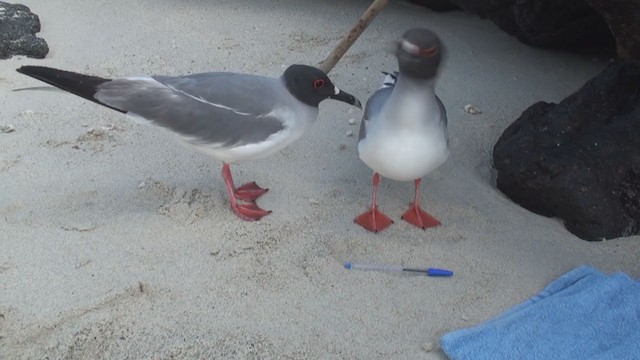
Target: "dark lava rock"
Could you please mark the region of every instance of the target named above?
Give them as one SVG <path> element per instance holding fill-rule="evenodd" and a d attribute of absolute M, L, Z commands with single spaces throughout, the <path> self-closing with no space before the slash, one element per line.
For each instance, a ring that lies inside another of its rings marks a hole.
<path fill-rule="evenodd" d="M 518 204 L 538 214 L 562 218 L 568 231 L 585 240 L 596 240 L 635 235 L 640 233 L 640 65 L 631 61 L 618 60 L 612 63 L 601 73 L 559 104 L 539 102 L 531 106 L 512 124 L 506 129 L 494 147 L 493 160 L 498 173 L 497 186 L 501 191 Z"/>
<path fill-rule="evenodd" d="M 616 39 L 619 57 L 625 59 L 640 60 L 640 0 L 585 0 L 605 19 Z"/>
<path fill-rule="evenodd" d="M 460 8 L 449 0 L 411 0 L 409 1 L 418 5 L 424 6 L 432 10 L 439 12 L 443 12 L 455 10 L 459 10 Z"/>
<path fill-rule="evenodd" d="M 43 58 L 47 55 L 49 48 L 44 40 L 35 36 L 35 33 L 40 32 L 40 22 L 38 16 L 30 12 L 29 8 L 23 5 L 0 2 L 0 59 L 7 59 L 14 55 L 24 55 L 34 58 Z"/>
<path fill-rule="evenodd" d="M 603 17 L 584 0 L 450 0 L 455 4 L 466 11 L 491 20 L 503 30 L 527 44 L 539 47 L 588 51 L 589 53 L 608 54 L 615 50 L 615 41 Z"/>

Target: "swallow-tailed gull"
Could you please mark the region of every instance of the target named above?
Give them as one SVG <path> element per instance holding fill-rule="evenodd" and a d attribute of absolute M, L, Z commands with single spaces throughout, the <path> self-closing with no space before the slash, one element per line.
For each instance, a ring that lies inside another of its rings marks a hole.
<path fill-rule="evenodd" d="M 17 71 L 99 104 L 168 130 L 193 147 L 223 162 L 222 175 L 226 185 L 232 210 L 243 220 L 255 221 L 270 213 L 255 204 L 256 199 L 268 191 L 251 182 L 236 188 L 230 170 L 230 163 L 261 158 L 274 154 L 299 139 L 318 117 L 318 104 L 329 97 L 359 107 L 360 103 L 354 96 L 338 89 L 322 70 L 307 65 L 290 65 L 279 78 L 224 72 L 215 72 L 178 76 L 144 76 L 109 79 L 39 66 L 23 66 Z"/>
<path fill-rule="evenodd" d="M 396 52 L 400 72 L 386 75 L 382 86 L 368 99 L 361 124 L 358 145 L 359 158 L 374 171 L 373 180 L 373 191 L 371 209 L 356 218 L 355 222 L 370 231 L 379 232 L 394 222 L 377 208 L 377 193 L 380 175 L 397 181 L 415 181 L 414 201 L 402 217 L 406 221 L 423 229 L 441 224 L 438 220 L 420 208 L 420 189 L 422 178 L 443 164 L 449 156 L 448 143 L 447 119 L 444 106 L 434 91 L 435 79 L 440 62 L 442 50 L 441 42 L 431 30 L 416 28 L 405 32 L 398 44 Z"/>

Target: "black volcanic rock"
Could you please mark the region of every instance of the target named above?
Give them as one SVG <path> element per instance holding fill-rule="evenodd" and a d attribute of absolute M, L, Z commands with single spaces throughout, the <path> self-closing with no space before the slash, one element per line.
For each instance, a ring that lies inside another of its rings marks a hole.
<path fill-rule="evenodd" d="M 559 104 L 540 102 L 533 105 L 506 129 L 494 147 L 493 162 L 498 172 L 497 185 L 500 190 L 518 204 L 538 214 L 561 218 L 569 231 L 586 240 L 607 239 L 640 234 L 640 67 L 636 62 L 620 60 L 612 63 L 601 73 Z"/>
<path fill-rule="evenodd" d="M 432 10 L 439 12 L 443 12 L 455 10 L 459 10 L 459 7 L 449 0 L 411 0 L 409 1 L 418 5 L 424 6 Z"/>
<path fill-rule="evenodd" d="M 490 20 L 500 27 L 504 31 L 515 36 L 522 42 L 536 47 L 575 50 L 596 54 L 611 55 L 615 49 L 615 41 L 604 18 L 584 0 L 445 0 L 411 0 L 415 3 L 419 3 L 436 10 L 438 6 L 443 6 L 448 10 L 446 2 L 450 2 L 467 12 L 471 13 Z M 611 0 L 632 2 L 639 0 Z M 588 0 L 594 2 L 598 1 L 604 2 L 608 0 Z"/>
<path fill-rule="evenodd" d="M 615 37 L 617 43 L 618 57 L 625 59 L 632 59 L 640 62 L 640 0 L 586 0 L 605 20 Z"/>
<path fill-rule="evenodd" d="M 24 55 L 34 58 L 43 58 L 47 55 L 49 48 L 44 40 L 35 36 L 35 33 L 40 32 L 40 22 L 38 16 L 30 12 L 29 8 L 23 5 L 0 2 L 0 59 L 6 59 L 16 55 Z"/>
<path fill-rule="evenodd" d="M 613 38 L 604 19 L 584 0 L 565 0 L 561 1 L 553 0 L 516 0 L 513 6 L 514 19 L 519 31 L 516 35 L 522 41 L 529 44 L 544 47 L 568 49 L 575 48 L 592 48 L 596 46 L 604 46 L 608 44 L 613 48 Z"/>

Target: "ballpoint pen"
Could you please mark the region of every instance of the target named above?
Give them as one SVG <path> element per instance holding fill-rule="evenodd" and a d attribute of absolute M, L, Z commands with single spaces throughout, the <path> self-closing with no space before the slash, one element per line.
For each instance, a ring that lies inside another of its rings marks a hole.
<path fill-rule="evenodd" d="M 350 262 L 345 262 L 344 267 L 349 270 L 361 270 L 384 271 L 388 272 L 411 273 L 419 273 L 424 274 L 428 276 L 439 277 L 448 277 L 453 275 L 453 271 L 448 270 L 444 269 L 432 268 L 410 268 L 399 265 L 370 264 L 358 264 Z"/>

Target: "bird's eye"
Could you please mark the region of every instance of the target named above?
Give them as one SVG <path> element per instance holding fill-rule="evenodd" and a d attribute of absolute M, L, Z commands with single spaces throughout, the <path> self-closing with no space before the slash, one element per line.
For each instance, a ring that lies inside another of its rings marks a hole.
<path fill-rule="evenodd" d="M 323 87 L 325 85 L 325 81 L 322 79 L 317 79 L 313 81 L 313 85 L 315 89 L 319 89 Z"/>
<path fill-rule="evenodd" d="M 433 45 L 432 47 L 426 48 L 422 48 L 404 39 L 400 41 L 400 45 L 401 49 L 410 54 L 421 57 L 431 57 L 437 54 L 439 50 L 437 45 Z"/>
<path fill-rule="evenodd" d="M 435 46 L 428 48 L 424 49 L 420 49 L 419 54 L 420 56 L 427 57 L 431 57 L 437 54 L 438 50 L 437 46 Z"/>

